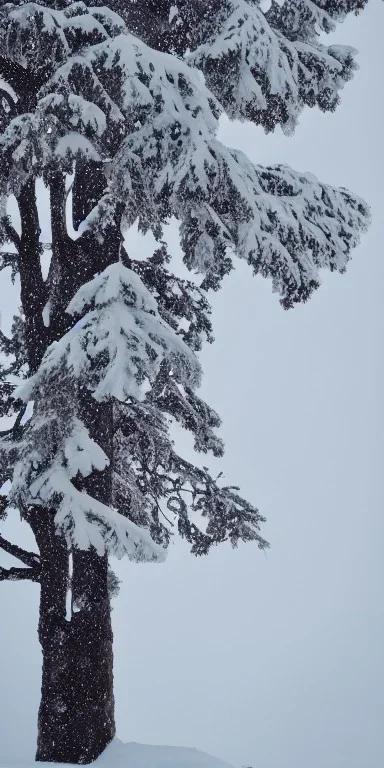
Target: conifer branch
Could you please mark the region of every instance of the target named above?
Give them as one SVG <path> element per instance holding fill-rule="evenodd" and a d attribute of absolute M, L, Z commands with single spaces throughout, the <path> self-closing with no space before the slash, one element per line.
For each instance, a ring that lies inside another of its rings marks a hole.
<path fill-rule="evenodd" d="M 17 254 L 13 252 L 9 252 L 3 251 L 0 254 L 0 271 L 9 267 L 14 267 L 15 260 L 17 259 Z"/>
<path fill-rule="evenodd" d="M 40 568 L 13 568 L 7 569 L 0 567 L 0 581 L 22 581 L 29 580 L 35 582 L 40 582 Z"/>
<path fill-rule="evenodd" d="M 22 563 L 30 568 L 37 568 L 40 564 L 40 556 L 32 552 L 28 552 L 19 547 L 0 536 L 0 548 L 4 550 L 6 553 L 11 555 L 21 561 Z"/>

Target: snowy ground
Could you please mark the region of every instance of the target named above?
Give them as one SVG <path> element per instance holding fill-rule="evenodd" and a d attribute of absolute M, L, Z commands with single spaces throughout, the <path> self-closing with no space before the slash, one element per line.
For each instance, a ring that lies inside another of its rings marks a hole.
<path fill-rule="evenodd" d="M 95 763 L 98 768 L 232 768 L 228 764 L 195 749 L 188 748 L 161 746 L 151 746 L 134 743 L 124 744 L 116 739 Z M 3 763 L 0 756 L 0 768 L 31 768 L 37 765 L 36 763 Z"/>

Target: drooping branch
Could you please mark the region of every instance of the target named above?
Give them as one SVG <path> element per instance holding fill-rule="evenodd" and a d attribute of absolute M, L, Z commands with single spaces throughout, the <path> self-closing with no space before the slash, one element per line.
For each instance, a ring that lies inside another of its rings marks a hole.
<path fill-rule="evenodd" d="M 30 568 L 36 569 L 40 564 L 40 558 L 37 554 L 24 550 L 18 546 L 12 543 L 0 536 L 0 548 L 4 550 L 6 553 L 11 555 L 21 561 L 22 563 Z"/>
<path fill-rule="evenodd" d="M 13 568 L 7 569 L 0 567 L 0 581 L 22 581 L 29 580 L 35 582 L 40 582 L 40 568 Z"/>

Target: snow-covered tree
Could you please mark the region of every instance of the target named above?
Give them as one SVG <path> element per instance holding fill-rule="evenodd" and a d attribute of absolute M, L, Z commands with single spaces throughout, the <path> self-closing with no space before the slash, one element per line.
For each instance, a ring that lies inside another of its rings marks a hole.
<path fill-rule="evenodd" d="M 0 536 L 0 547 L 27 567 L 0 570 L 0 579 L 37 581 L 41 588 L 39 635 L 44 658 L 37 759 L 85 764 L 98 756 L 114 735 L 110 597 L 117 583 L 108 566 L 109 555 L 126 555 L 133 561 L 162 562 L 174 532 L 185 538 L 196 556 L 223 542 L 255 541 L 261 550 L 268 545 L 259 531 L 263 519 L 256 508 L 202 466 L 194 466 L 179 455 L 170 432 L 175 421 L 193 434 L 196 452 L 221 456 L 224 447 L 217 433 L 219 415 L 196 394 L 202 377 L 198 354 L 203 343 L 213 341 L 209 298 L 239 257 L 246 260 L 255 274 L 270 277 L 285 309 L 308 299 L 319 283 L 319 271 L 324 267 L 342 272 L 369 218 L 366 204 L 343 188 L 338 190 L 284 166 L 257 167 L 242 153 L 225 146 L 216 138 L 220 115 L 252 121 L 271 131 L 277 124 L 290 133 L 305 105 L 333 111 L 341 88 L 356 68 L 351 48 L 326 46 L 318 36 L 364 6 L 366 0 L 288 0 L 270 3 L 257 0 L 110 0 L 108 8 L 89 1 L 13 2 L 0 5 L 0 204 L 1 268 L 20 280 L 20 310 L 14 321 L 11 338 L 0 333 L 0 415 L 14 418 L 13 426 L 2 434 L 0 445 L 0 480 L 8 495 L 1 497 L 0 517 L 17 510 L 35 534 L 38 553 L 27 552 Z M 184 263 L 192 274 L 189 281 L 175 274 L 163 235 L 163 226 L 173 217 L 178 221 Z M 152 232 L 159 245 L 147 261 L 125 250 L 123 233 L 137 221 L 141 232 Z M 41 217 L 49 215 L 52 240 L 42 243 Z M 9 214 L 9 199 L 17 203 L 19 222 Z M 49 274 L 44 278 L 42 262 L 50 255 Z M 66 606 L 69 589 L 73 608 L 68 619 Z M 47 205 L 39 208 L 39 189 Z"/>

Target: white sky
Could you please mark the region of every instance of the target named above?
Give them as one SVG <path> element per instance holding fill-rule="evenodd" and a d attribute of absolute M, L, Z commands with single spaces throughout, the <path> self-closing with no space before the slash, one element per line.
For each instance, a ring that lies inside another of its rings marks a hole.
<path fill-rule="evenodd" d="M 382 768 L 384 762 L 382 728 L 384 717 L 383 603 L 382 598 L 383 486 L 380 473 L 383 451 L 383 343 L 382 180 L 384 176 L 382 144 L 382 36 L 384 7 L 380 0 L 370 0 L 368 11 L 340 26 L 336 39 L 359 49 L 360 72 L 344 92 L 342 105 L 334 116 L 307 110 L 294 137 L 268 136 L 251 126 L 224 123 L 221 139 L 246 151 L 257 164 L 284 162 L 299 170 L 310 171 L 331 184 L 348 186 L 372 203 L 373 225 L 354 256 L 346 276 L 324 275 L 324 284 L 310 303 L 286 314 L 280 307 L 269 282 L 254 278 L 241 263 L 214 302 L 215 344 L 203 351 L 205 378 L 202 395 L 221 413 L 227 450 L 221 469 L 268 518 L 265 534 L 273 546 L 266 556 L 249 544 L 234 552 L 224 546 L 202 561 L 190 557 L 183 546 L 172 547 L 167 564 L 142 566 L 120 563 L 117 569 L 125 584 L 114 605 L 115 665 L 118 735 L 125 741 L 195 746 L 242 768 Z M 1 584 L 0 588 L 1 634 L 0 758 L 21 757 L 33 754 L 41 659 L 36 634 L 38 588 L 34 585 Z M 9 287 L 2 283 L 2 314 L 9 309 Z M 189 452 L 190 442 L 181 436 Z"/>

